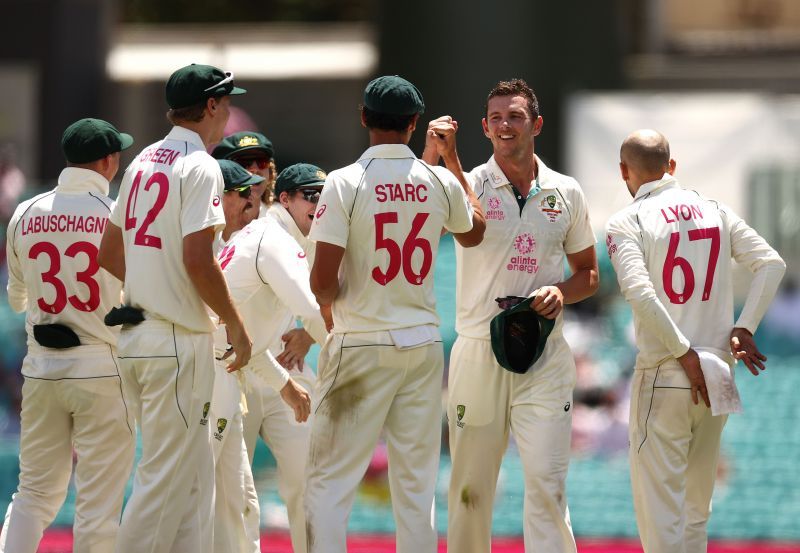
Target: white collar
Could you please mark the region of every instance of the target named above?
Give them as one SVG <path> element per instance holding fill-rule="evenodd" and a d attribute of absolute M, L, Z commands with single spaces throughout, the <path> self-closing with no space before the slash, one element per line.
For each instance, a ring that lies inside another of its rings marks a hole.
<path fill-rule="evenodd" d="M 198 133 L 187 128 L 179 126 L 174 126 L 167 135 L 166 140 L 186 141 L 193 144 L 206 151 L 206 147 Z"/>
<path fill-rule="evenodd" d="M 678 181 L 671 175 L 665 173 L 660 180 L 651 181 L 640 186 L 634 198 L 635 201 L 657 190 L 661 190 L 678 186 Z"/>
<path fill-rule="evenodd" d="M 510 180 L 506 176 L 495 159 L 493 154 L 487 163 L 487 171 L 489 175 L 489 181 L 494 188 L 498 188 L 505 185 L 510 184 Z M 540 189 L 552 189 L 557 187 L 557 183 L 552 178 L 553 171 L 548 168 L 539 157 L 534 154 L 538 169 L 537 178 L 538 184 Z"/>
<path fill-rule="evenodd" d="M 109 189 L 109 183 L 107 179 L 95 171 L 83 168 L 71 167 L 67 167 L 62 170 L 58 178 L 58 183 L 56 187 L 56 192 L 65 193 L 96 192 L 108 197 Z"/>
<path fill-rule="evenodd" d="M 416 159 L 416 157 L 410 148 L 405 144 L 380 144 L 368 148 L 361 156 L 358 161 L 367 159 L 382 158 L 398 159 L 409 158 Z"/>

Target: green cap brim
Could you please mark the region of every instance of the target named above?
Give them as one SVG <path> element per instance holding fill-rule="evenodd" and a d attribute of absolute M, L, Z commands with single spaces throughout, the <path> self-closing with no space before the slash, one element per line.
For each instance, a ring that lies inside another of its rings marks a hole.
<path fill-rule="evenodd" d="M 251 186 L 259 184 L 265 180 L 265 178 L 259 175 L 255 174 L 251 174 L 250 178 L 239 186 Z"/>
<path fill-rule="evenodd" d="M 121 146 L 120 150 L 124 150 L 130 147 L 134 142 L 134 140 L 132 136 L 126 133 L 120 133 Z"/>
<path fill-rule="evenodd" d="M 272 159 L 272 154 L 269 148 L 263 145 L 255 145 L 253 146 L 248 146 L 239 148 L 227 154 L 223 159 L 227 159 L 231 160 L 234 156 L 235 157 L 244 152 L 257 151 L 262 152 L 266 154 Z"/>
<path fill-rule="evenodd" d="M 239 95 L 247 93 L 246 89 L 234 86 L 233 89 L 226 95 Z"/>

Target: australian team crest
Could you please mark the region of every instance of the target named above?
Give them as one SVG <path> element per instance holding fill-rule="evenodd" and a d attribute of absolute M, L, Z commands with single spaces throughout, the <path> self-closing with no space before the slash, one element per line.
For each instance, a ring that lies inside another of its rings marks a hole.
<path fill-rule="evenodd" d="M 217 430 L 214 434 L 215 439 L 222 442 L 223 437 L 223 433 L 227 425 L 227 419 L 223 418 L 218 418 L 216 424 Z"/>
<path fill-rule="evenodd" d="M 462 421 L 463 418 L 465 413 L 465 405 L 461 404 L 456 405 L 457 422 L 457 426 L 463 428 L 464 424 Z"/>
<path fill-rule="evenodd" d="M 556 221 L 560 216 L 563 210 L 563 202 L 554 194 L 549 194 L 539 202 L 538 206 L 540 210 L 548 219 L 551 223 Z"/>
<path fill-rule="evenodd" d="M 259 140 L 255 136 L 245 135 L 239 140 L 238 145 L 239 148 L 255 146 L 259 146 Z"/>
<path fill-rule="evenodd" d="M 210 402 L 206 402 L 203 407 L 202 414 L 200 422 L 201 425 L 206 425 L 208 421 L 208 415 L 210 408 Z"/>

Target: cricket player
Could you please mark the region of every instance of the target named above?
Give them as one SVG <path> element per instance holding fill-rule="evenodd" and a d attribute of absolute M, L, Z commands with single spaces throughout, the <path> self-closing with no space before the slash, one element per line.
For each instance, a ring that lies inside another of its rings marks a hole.
<path fill-rule="evenodd" d="M 255 199 L 253 206 L 249 210 L 253 218 L 262 217 L 273 200 L 273 195 L 277 173 L 274 157 L 274 148 L 272 142 L 264 135 L 255 131 L 243 131 L 226 136 L 212 151 L 212 156 L 218 159 L 228 159 L 237 163 L 250 172 L 264 178 L 264 182 L 251 186 Z"/>
<path fill-rule="evenodd" d="M 777 289 L 785 269 L 784 261 L 756 232 L 726 206 L 681 187 L 674 175 L 676 165 L 665 137 L 654 130 L 639 130 L 626 137 L 620 152 L 620 171 L 634 202 L 612 217 L 607 225 L 607 248 L 623 294 L 632 307 L 638 352 L 632 387 L 629 433 L 632 490 L 639 532 L 645 553 L 698 553 L 707 551 L 707 522 L 710 514 L 721 436 L 728 415 L 712 416 L 710 398 L 697 350 L 712 353 L 728 366 L 740 359 L 755 376 L 764 368 L 765 359 L 752 338 Z M 734 324 L 731 257 L 754 273 L 742 312 Z"/>
<path fill-rule="evenodd" d="M 226 368 L 227 333 L 223 322 L 215 333 L 216 374 L 209 417 L 212 422 L 216 485 L 214 551 L 220 553 L 251 553 L 260 551 L 260 510 L 251 470 L 251 461 L 243 437 L 243 403 L 249 416 L 250 400 L 241 401 L 243 391 L 239 382 L 244 382 L 249 395 L 258 398 L 264 389 L 278 400 L 272 409 L 286 425 L 307 420 L 310 409 L 310 399 L 305 389 L 290 376 L 269 351 L 264 351 L 261 359 L 257 338 L 252 361 L 238 373 L 228 373 Z M 263 282 L 257 278 L 259 269 L 251 263 L 230 263 L 236 255 L 237 245 L 231 242 L 251 216 L 249 207 L 260 198 L 252 194 L 251 187 L 264 183 L 264 177 L 250 173 L 237 163 L 226 159 L 218 160 L 223 177 L 225 192 L 222 201 L 227 223 L 221 235 L 226 236 L 224 255 L 219 258 L 234 301 L 239 297 L 248 302 L 255 301 L 251 289 L 243 293 L 242 286 L 262 286 Z M 285 321 L 285 313 L 276 312 L 273 305 L 262 305 L 247 314 L 258 313 L 259 319 L 244 316 L 246 326 L 258 338 L 271 317 Z M 300 261 L 302 272 L 298 275 L 290 275 L 291 281 L 299 283 L 302 292 L 296 296 L 313 298 L 308 287 L 308 266 Z M 264 274 L 276 275 L 271 257 L 260 270 Z M 292 460 L 303 468 L 307 449 L 303 449 Z M 298 264 L 297 247 L 289 258 L 291 268 Z M 285 403 L 287 409 L 279 409 Z M 301 525 L 304 531 L 304 518 Z"/>
<path fill-rule="evenodd" d="M 0 553 L 35 553 L 45 528 L 52 522 L 65 498 L 72 470 L 72 452 L 78 454 L 75 470 L 76 503 L 73 531 L 75 552 L 110 553 L 114 550 L 123 498 L 134 455 L 133 417 L 123 395 L 116 358 L 117 333 L 103 324 L 104 314 L 120 301 L 121 283 L 97 264 L 98 247 L 112 207 L 108 194 L 109 184 L 119 169 L 120 151 L 130 147 L 134 140 L 104 120 L 83 118 L 66 128 L 61 143 L 67 162 L 55 188 L 20 204 L 11 218 L 7 232 L 8 300 L 15 312 L 27 311 L 28 352 L 23 363 L 19 488 L 9 505 L 0 537 Z"/>
<path fill-rule="evenodd" d="M 282 170 L 275 183 L 275 193 L 278 200 L 269 207 L 267 215 L 282 231 L 262 234 L 269 238 L 269 245 L 260 245 L 272 249 L 272 235 L 293 246 L 282 253 L 277 250 L 273 252 L 278 267 L 289 262 L 291 267 L 300 272 L 293 277 L 295 282 L 288 284 L 293 293 L 275 298 L 278 311 L 270 311 L 270 319 L 277 321 L 274 334 L 269 344 L 269 350 L 283 366 L 289 368 L 292 379 L 303 387 L 304 391 L 311 394 L 316 377 L 304 359 L 314 341 L 322 345 L 327 334 L 316 300 L 308 287 L 309 262 L 314 259 L 314 243 L 307 237 L 326 174 L 320 167 L 306 163 L 297 163 Z M 251 464 L 259 435 L 275 457 L 278 471 L 278 494 L 287 506 L 293 550 L 297 553 L 306 552 L 306 519 L 303 507 L 306 461 L 311 430 L 311 420 L 299 425 L 274 386 L 248 386 L 245 396 L 248 410 L 244 420 L 244 438 Z M 258 496 L 248 493 L 249 512 L 259 513 Z M 310 321 L 311 330 L 296 326 L 297 317 L 302 321 Z M 257 323 L 263 329 L 265 316 L 261 314 Z M 264 274 L 277 274 L 271 264 Z M 257 516 L 247 519 L 258 523 Z M 225 274 L 231 283 L 226 266 Z M 293 240 L 286 240 L 286 234 Z"/>
<path fill-rule="evenodd" d="M 140 310 L 145 321 L 128 320 L 120 332 L 119 354 L 124 391 L 130 399 L 142 436 L 142 456 L 137 468 L 133 492 L 124 511 L 117 546 L 117 552 L 155 553 L 210 552 L 213 545 L 213 512 L 214 468 L 206 406 L 210 401 L 214 372 L 212 332 L 215 328 L 206 306 L 225 321 L 236 358 L 228 368 L 235 371 L 248 363 L 252 344 L 233 302 L 213 252 L 214 233 L 224 225 L 222 206 L 223 182 L 218 162 L 205 152 L 206 145 L 220 140 L 229 114 L 230 96 L 245 92 L 234 85 L 233 75 L 211 66 L 191 64 L 174 72 L 166 84 L 167 116 L 174 126 L 166 138 L 144 149 L 128 167 L 100 249 L 100 264 L 124 282 L 125 301 L 133 308 Z"/>
<path fill-rule="evenodd" d="M 468 249 L 456 246 L 457 277 L 456 322 L 457 338 L 451 353 L 448 381 L 448 407 L 449 441 L 452 464 L 448 503 L 448 549 L 462 553 L 488 553 L 491 549 L 492 511 L 498 473 L 512 431 L 517 445 L 524 472 L 525 495 L 523 521 L 525 552 L 568 553 L 576 550 L 568 512 L 565 485 L 570 454 L 571 410 L 576 371 L 571 351 L 563 336 L 561 313 L 565 304 L 575 303 L 592 295 L 598 287 L 598 267 L 586 201 L 577 181 L 548 168 L 534 152 L 534 142 L 543 125 L 536 96 L 524 80 L 501 81 L 489 92 L 482 131 L 492 144 L 493 154 L 488 162 L 473 169 L 467 176 L 486 216 L 486 234 L 479 247 Z M 506 371 L 496 362 L 490 340 L 490 320 L 501 311 L 494 299 L 511 295 L 526 297 L 535 295 L 533 310 L 556 322 L 541 356 L 524 375 Z M 439 159 L 434 149 L 446 142 L 445 166 L 460 169 L 455 144 L 456 122 L 446 115 L 430 123 L 424 158 L 431 162 Z M 564 279 L 564 258 L 572 273 Z"/>
<path fill-rule="evenodd" d="M 443 353 L 433 290 L 433 269 L 442 228 L 449 230 L 466 246 L 475 246 L 483 240 L 484 218 L 469 187 L 446 169 L 433 167 L 417 159 L 407 145 L 424 108 L 422 95 L 413 84 L 398 76 L 382 76 L 370 82 L 365 90 L 360 122 L 367 128 L 371 145 L 356 163 L 328 174 L 309 237 L 316 242 L 316 255 L 311 274 L 311 287 L 321 307 L 332 303 L 333 329 L 320 354 L 306 486 L 307 539 L 310 553 L 345 552 L 347 522 L 357 486 L 363 476 L 383 427 L 388 447 L 390 488 L 397 531 L 398 553 L 431 553 L 437 550 L 437 536 L 433 523 L 433 498 L 439 458 Z"/>

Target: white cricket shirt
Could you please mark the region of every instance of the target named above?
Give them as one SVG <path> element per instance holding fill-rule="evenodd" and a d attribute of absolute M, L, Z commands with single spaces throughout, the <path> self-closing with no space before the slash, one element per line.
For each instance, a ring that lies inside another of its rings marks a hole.
<path fill-rule="evenodd" d="M 60 173 L 55 189 L 21 203 L 14 212 L 7 231 L 8 297 L 11 306 L 17 313 L 27 309 L 26 322 L 29 351 L 41 349 L 32 336 L 33 324 L 59 323 L 70 327 L 79 337 L 82 345 L 105 344 L 116 346 L 117 333 L 103 323 L 104 315 L 120 301 L 121 282 L 99 267 L 97 260 L 98 249 L 113 203 L 107 196 L 110 183 L 96 171 L 78 168 L 66 168 Z M 88 364 L 77 377 L 97 376 Z"/>
<path fill-rule="evenodd" d="M 565 255 L 579 252 L 593 246 L 595 242 L 584 195 L 576 180 L 549 169 L 537 156 L 539 191 L 529 196 L 521 212 L 511 184 L 492 156 L 487 163 L 477 167 L 468 174 L 468 178 L 481 204 L 486 221 L 486 229 L 482 243 L 474 248 L 463 248 L 456 242 L 457 279 L 456 330 L 459 335 L 477 339 L 490 339 L 490 320 L 501 311 L 494 299 L 510 295 L 528 296 L 539 287 L 564 281 Z M 559 315 L 552 333 L 561 333 L 562 323 Z"/>
<path fill-rule="evenodd" d="M 466 232 L 472 228 L 472 209 L 460 184 L 453 174 L 444 168 L 431 166 L 418 159 L 405 144 L 386 144 L 370 147 L 356 163 L 329 173 L 319 202 L 309 238 L 316 242 L 325 242 L 345 248 L 341 271 L 342 285 L 332 307 L 335 333 L 387 330 L 439 323 L 433 286 L 433 274 L 440 236 L 443 228 L 455 233 Z"/>
<path fill-rule="evenodd" d="M 145 310 L 147 315 L 169 321 L 195 332 L 212 332 L 215 327 L 204 304 L 187 274 L 183 261 L 183 237 L 209 227 L 220 230 L 225 223 L 221 202 L 223 191 L 223 178 L 217 161 L 207 154 L 199 134 L 182 127 L 174 127 L 165 139 L 145 148 L 134 160 L 125 173 L 110 221 L 122 229 L 125 253 L 126 269 L 124 288 L 126 300 L 132 305 Z"/>
<path fill-rule="evenodd" d="M 315 242 L 311 240 L 301 232 L 289 211 L 276 201 L 267 209 L 266 216 L 271 217 L 299 244 L 305 253 L 308 265 L 312 268 L 315 252 Z"/>
<path fill-rule="evenodd" d="M 754 332 L 775 292 L 785 265 L 774 249 L 730 209 L 693 191 L 682 189 L 675 178 L 666 173 L 661 180 L 648 183 L 640 187 L 631 205 L 614 215 L 608 222 L 606 245 L 623 294 L 633 310 L 638 355 L 636 364 L 637 368 L 652 368 L 671 357 L 680 357 L 691 347 L 712 348 L 731 361 L 728 338 L 733 327 L 733 293 L 731 257 L 756 273 L 743 311 L 736 325 Z"/>
<path fill-rule="evenodd" d="M 258 358 L 269 349 L 276 356 L 283 350 L 281 337 L 286 331 L 294 327 L 295 318 L 300 318 L 306 331 L 319 343 L 323 343 L 327 335 L 318 305 L 309 285 L 309 269 L 304 251 L 297 243 L 271 216 L 254 220 L 232 238 L 219 254 L 219 260 L 233 300 L 253 341 L 252 359 Z M 276 387 L 275 382 L 269 381 L 278 391 L 285 381 Z"/>

